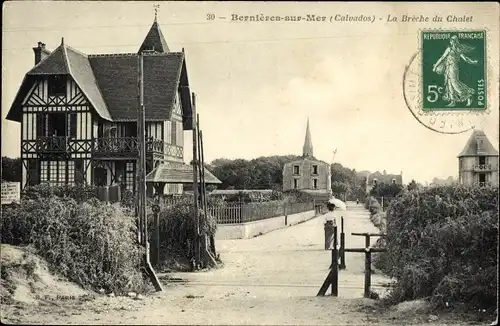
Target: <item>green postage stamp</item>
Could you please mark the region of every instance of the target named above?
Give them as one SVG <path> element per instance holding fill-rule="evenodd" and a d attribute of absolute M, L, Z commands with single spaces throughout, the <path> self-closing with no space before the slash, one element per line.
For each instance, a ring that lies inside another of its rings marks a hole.
<path fill-rule="evenodd" d="M 487 80 L 486 71 L 487 65 L 486 42 L 486 31 L 482 30 L 468 31 L 434 31 L 421 31 L 421 61 L 422 111 L 426 112 L 439 111 L 485 111 L 487 107 Z"/>

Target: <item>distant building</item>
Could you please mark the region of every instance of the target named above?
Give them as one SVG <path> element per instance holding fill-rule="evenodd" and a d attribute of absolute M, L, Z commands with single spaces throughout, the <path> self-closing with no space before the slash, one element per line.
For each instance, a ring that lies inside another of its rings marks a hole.
<path fill-rule="evenodd" d="M 300 190 L 311 194 L 319 200 L 327 200 L 331 195 L 331 176 L 330 165 L 323 161 L 317 160 L 313 155 L 313 148 L 309 124 L 309 118 L 307 121 L 305 140 L 303 147 L 303 155 L 302 159 L 286 163 L 283 170 L 283 191 L 296 190 Z"/>
<path fill-rule="evenodd" d="M 459 164 L 459 183 L 468 185 L 475 184 L 485 185 L 488 184 L 498 184 L 499 155 L 497 150 L 492 145 L 483 131 L 479 130 L 474 130 L 467 142 L 464 148 L 458 156 Z"/>
<path fill-rule="evenodd" d="M 384 169 L 383 173 L 378 172 L 372 173 L 367 175 L 366 186 L 366 192 L 369 193 L 377 183 L 385 183 L 387 184 L 392 183 L 400 185 L 403 185 L 403 175 L 402 170 L 400 174 L 387 174 L 385 170 Z"/>

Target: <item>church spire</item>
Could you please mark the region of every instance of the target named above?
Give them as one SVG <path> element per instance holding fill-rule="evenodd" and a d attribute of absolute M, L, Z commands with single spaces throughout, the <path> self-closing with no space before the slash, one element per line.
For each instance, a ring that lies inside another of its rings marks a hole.
<path fill-rule="evenodd" d="M 303 149 L 303 156 L 306 157 L 313 157 L 313 149 L 310 131 L 309 122 L 309 117 L 307 120 L 307 124 L 305 138 Z"/>

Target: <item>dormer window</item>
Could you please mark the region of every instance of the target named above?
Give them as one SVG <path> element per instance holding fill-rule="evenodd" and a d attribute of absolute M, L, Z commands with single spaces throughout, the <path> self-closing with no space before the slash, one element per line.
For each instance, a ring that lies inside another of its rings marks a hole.
<path fill-rule="evenodd" d="M 65 96 L 66 94 L 66 76 L 64 75 L 56 75 L 52 76 L 48 76 L 48 96 Z"/>
<path fill-rule="evenodd" d="M 477 151 L 479 152 L 483 152 L 484 150 L 484 140 L 482 138 L 478 138 L 477 141 Z"/>

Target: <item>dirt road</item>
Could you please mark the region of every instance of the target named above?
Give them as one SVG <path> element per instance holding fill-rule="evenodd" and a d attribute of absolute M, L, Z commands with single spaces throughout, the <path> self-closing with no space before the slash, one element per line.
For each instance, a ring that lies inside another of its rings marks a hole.
<path fill-rule="evenodd" d="M 339 272 L 339 297 L 315 297 L 327 274 L 331 259 L 330 251 L 324 251 L 324 235 L 323 224 L 326 216 L 321 216 L 303 223 L 250 239 L 217 241 L 217 248 L 226 266 L 216 270 L 194 273 L 174 273 L 169 275 L 185 282 L 166 284 L 163 292 L 137 300 L 125 297 L 99 297 L 92 301 L 84 303 L 51 301 L 45 306 L 26 306 L 2 308 L 2 321 L 33 323 L 83 324 L 227 324 L 320 325 L 385 325 L 389 319 L 376 319 L 369 308 L 371 301 L 362 299 L 363 287 L 364 254 L 346 253 L 347 269 Z M 368 212 L 354 203 L 349 203 L 348 211 L 334 213 L 340 225 L 340 216 L 344 216 L 347 247 L 364 247 L 364 238 L 351 236 L 351 232 L 378 232 L 369 219 Z M 372 281 L 375 291 L 382 293 L 385 288 L 379 286 L 389 280 L 374 274 Z"/>

